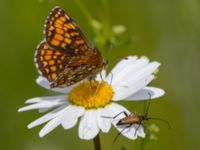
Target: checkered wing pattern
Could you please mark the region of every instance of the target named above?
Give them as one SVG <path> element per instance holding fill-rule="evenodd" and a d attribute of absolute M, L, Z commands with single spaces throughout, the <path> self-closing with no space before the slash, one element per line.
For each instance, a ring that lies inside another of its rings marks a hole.
<path fill-rule="evenodd" d="M 102 70 L 103 66 L 102 58 L 98 56 L 100 56 L 100 54 L 98 50 L 95 49 L 91 51 L 86 55 L 72 59 L 71 60 L 66 66 L 65 68 L 58 76 L 51 85 L 51 87 L 64 87 L 72 85 L 86 78 L 89 79 L 93 79 L 96 75 L 98 73 Z"/>
<path fill-rule="evenodd" d="M 69 53 L 73 55 L 84 55 L 86 52 L 87 51 L 93 47 L 88 43 L 88 42 L 78 26 L 68 14 L 62 9 L 58 7 L 55 7 L 51 12 L 49 16 L 46 21 L 45 28 L 45 37 L 48 44 L 48 45 L 57 50 L 61 50 L 67 53 Z"/>
<path fill-rule="evenodd" d="M 37 50 L 35 54 L 35 59 L 36 65 L 38 69 L 40 74 L 45 77 L 51 82 L 51 81 L 55 80 L 58 75 L 59 74 L 64 70 L 70 58 L 70 56 L 66 54 L 59 51 L 52 50 L 45 41 L 42 41 L 38 46 Z"/>

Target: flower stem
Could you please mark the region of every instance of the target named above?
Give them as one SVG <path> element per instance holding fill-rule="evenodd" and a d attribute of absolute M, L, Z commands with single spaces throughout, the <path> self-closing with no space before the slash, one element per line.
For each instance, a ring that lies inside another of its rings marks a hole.
<path fill-rule="evenodd" d="M 100 138 L 99 134 L 93 139 L 94 143 L 94 149 L 97 150 L 101 150 L 101 147 Z"/>
<path fill-rule="evenodd" d="M 92 18 L 90 14 L 84 5 L 80 0 L 74 0 L 74 1 L 83 13 L 88 21 L 91 22 Z"/>

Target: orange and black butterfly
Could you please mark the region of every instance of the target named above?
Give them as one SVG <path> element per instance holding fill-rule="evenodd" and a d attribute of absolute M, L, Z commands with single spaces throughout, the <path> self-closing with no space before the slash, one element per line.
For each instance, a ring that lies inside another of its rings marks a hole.
<path fill-rule="evenodd" d="M 99 50 L 95 47 L 90 44 L 89 43 L 81 31 L 79 27 L 69 15 L 62 9 L 56 6 L 51 12 L 47 19 L 45 23 L 45 28 L 44 33 L 45 37 L 43 41 L 38 45 L 35 55 L 35 62 L 40 74 L 47 79 L 50 83 L 50 88 L 59 87 L 66 87 L 78 82 L 84 79 L 90 80 L 95 78 L 98 73 L 102 71 L 106 67 L 107 63 L 103 58 Z"/>

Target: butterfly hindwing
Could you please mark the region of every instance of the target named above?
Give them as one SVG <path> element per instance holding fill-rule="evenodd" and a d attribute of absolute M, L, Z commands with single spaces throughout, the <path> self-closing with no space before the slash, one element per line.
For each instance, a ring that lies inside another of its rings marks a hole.
<path fill-rule="evenodd" d="M 94 78 L 97 72 L 98 72 L 102 69 L 99 68 L 102 68 L 101 64 L 103 63 L 99 53 L 100 52 L 95 49 L 91 51 L 86 55 L 82 56 L 81 56 L 77 58 L 71 59 L 65 67 L 65 69 L 60 73 L 56 79 L 52 82 L 51 87 L 55 87 L 59 86 L 62 87 L 69 86 L 82 80 L 86 78 Z"/>
<path fill-rule="evenodd" d="M 45 77 L 50 81 L 56 80 L 55 79 L 64 69 L 69 59 L 71 57 L 59 51 L 52 50 L 45 41 L 42 41 L 38 46 L 38 47 L 35 54 L 35 62 L 38 69 L 41 75 Z"/>
<path fill-rule="evenodd" d="M 45 30 L 45 36 L 47 44 L 51 47 L 57 50 L 61 50 L 65 52 L 70 53 L 74 55 L 84 55 L 86 51 L 88 51 L 91 47 L 91 46 L 88 42 L 78 26 L 73 20 L 70 16 L 68 16 L 66 12 L 62 9 L 58 7 L 55 7 L 51 12 L 49 16 L 46 21 Z"/>

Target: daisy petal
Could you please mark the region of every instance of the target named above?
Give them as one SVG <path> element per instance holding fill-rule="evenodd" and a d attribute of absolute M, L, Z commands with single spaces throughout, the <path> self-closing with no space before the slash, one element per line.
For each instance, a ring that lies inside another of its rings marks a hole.
<path fill-rule="evenodd" d="M 75 85 L 65 88 L 50 88 L 50 86 L 48 85 L 50 85 L 49 81 L 45 78 L 41 76 L 39 76 L 36 80 L 37 84 L 38 84 L 42 87 L 52 91 L 63 93 L 69 93 L 69 92 L 74 86 Z"/>
<path fill-rule="evenodd" d="M 136 82 L 134 86 L 129 87 L 123 86 L 118 86 L 118 87 L 116 86 L 113 88 L 115 92 L 115 94 L 113 98 L 114 101 L 118 101 L 126 98 L 132 94 L 135 93 L 141 89 L 142 89 L 153 80 L 154 76 L 153 75 L 146 78 L 140 80 Z"/>
<path fill-rule="evenodd" d="M 126 98 L 126 100 L 145 100 L 150 98 L 152 99 L 157 98 L 165 94 L 165 91 L 163 89 L 152 87 L 146 87 L 140 90 L 134 94 Z M 149 97 L 149 95 L 150 93 L 151 97 Z"/>
<path fill-rule="evenodd" d="M 36 109 L 50 109 L 54 107 L 58 106 L 64 103 L 66 103 L 67 96 L 65 95 L 60 95 L 62 96 L 57 96 L 43 97 L 39 97 L 30 99 L 26 101 L 27 104 L 36 103 L 34 104 L 20 108 L 19 110 L 18 108 L 18 112 L 20 112 Z"/>
<path fill-rule="evenodd" d="M 135 83 L 136 82 L 149 76 L 153 74 L 155 71 L 160 65 L 158 62 L 153 62 L 149 64 L 148 64 L 146 67 L 142 68 L 133 74 L 129 79 L 129 80 L 124 81 L 126 82 L 122 82 L 126 84 L 126 85 L 130 84 L 130 85 Z M 131 75 L 130 73 L 129 75 Z"/>
<path fill-rule="evenodd" d="M 134 60 L 133 58 L 132 61 L 133 62 L 127 62 L 127 64 L 117 72 L 114 72 L 112 71 L 113 74 L 112 85 L 118 84 L 123 81 L 128 81 L 126 82 L 130 83 L 128 82 L 130 78 L 133 78 L 133 75 L 143 68 L 145 68 L 148 64 L 149 60 L 147 58 L 143 57 L 142 58 Z M 127 77 L 128 75 L 128 79 Z M 125 79 L 127 80 L 124 80 Z"/>
<path fill-rule="evenodd" d="M 78 118 L 84 114 L 84 109 L 83 107 L 73 106 L 75 105 L 71 105 L 67 107 L 70 107 L 66 110 L 61 122 L 61 123 L 64 128 L 65 129 L 69 129 L 75 126 L 78 120 Z"/>
<path fill-rule="evenodd" d="M 38 110 L 40 112 L 38 113 L 43 113 L 48 111 L 52 108 L 42 108 Z"/>
<path fill-rule="evenodd" d="M 48 102 L 38 103 L 23 107 L 19 109 L 18 108 L 18 112 L 22 112 L 31 110 L 45 108 L 49 109 L 60 105 L 64 103 L 65 102 L 60 102 L 54 101 L 56 102 Z"/>
<path fill-rule="evenodd" d="M 68 104 L 63 104 L 63 105 L 54 110 L 39 118 L 28 125 L 28 128 L 32 128 L 39 125 L 44 123 L 62 114 L 64 113 L 62 112 L 66 112 L 64 111 L 68 109 L 67 105 L 68 107 Z"/>
<path fill-rule="evenodd" d="M 140 126 L 137 132 L 137 135 L 140 137 L 145 138 L 146 134 L 145 135 L 144 128 L 141 126 Z"/>
<path fill-rule="evenodd" d="M 105 70 L 101 70 L 103 71 L 97 75 L 96 80 L 101 81 L 106 79 L 106 71 Z"/>
<path fill-rule="evenodd" d="M 90 140 L 92 139 L 98 134 L 99 130 L 99 129 L 96 122 L 96 111 L 94 110 L 88 110 L 88 112 L 87 110 L 82 118 L 81 118 L 79 126 L 79 136 L 81 139 Z"/>
<path fill-rule="evenodd" d="M 125 59 L 123 59 L 119 62 L 117 64 L 110 72 L 107 78 L 106 79 L 106 80 L 109 84 L 112 79 L 113 77 L 113 75 L 117 75 L 119 72 L 123 72 L 123 69 L 127 67 L 128 64 L 134 64 L 135 60 L 136 62 L 137 57 L 135 56 L 130 56 L 126 57 Z"/>
<path fill-rule="evenodd" d="M 136 81 L 137 83 L 140 80 L 144 79 L 153 74 L 154 71 L 158 68 L 160 64 L 157 62 L 153 62 L 149 64 L 137 69 L 136 72 L 134 69 L 132 72 L 130 67 L 126 67 L 129 69 L 126 71 L 130 73 L 123 73 L 124 77 L 119 79 L 117 83 L 116 81 L 116 85 L 122 85 L 130 87 L 128 86 L 134 86 Z M 115 86 L 114 83 L 113 86 Z"/>
<path fill-rule="evenodd" d="M 103 116 L 106 116 L 104 117 L 112 121 L 112 124 L 116 124 L 121 118 L 125 117 L 125 116 L 124 112 L 128 114 L 130 114 L 130 112 L 124 107 L 123 106 L 116 103 L 113 103 L 108 106 L 107 107 L 108 112 L 107 113 L 109 114 L 106 114 L 102 113 Z"/>
<path fill-rule="evenodd" d="M 128 127 L 125 127 L 127 126 L 121 127 L 115 126 L 116 128 L 121 134 L 129 139 L 132 139 L 133 140 L 137 138 L 137 136 L 135 132 L 137 130 L 133 127 L 132 126 Z"/>
<path fill-rule="evenodd" d="M 46 135 L 54 129 L 59 125 L 60 125 L 62 117 L 62 116 L 63 115 L 59 116 L 53 119 L 46 124 L 40 131 L 39 135 L 40 137 L 44 137 Z"/>
<path fill-rule="evenodd" d="M 43 102 L 52 101 L 59 101 L 66 100 L 67 96 L 65 95 L 61 95 L 57 96 L 53 96 L 45 97 L 39 97 L 33 98 L 26 100 L 25 104 L 26 102 L 26 104 L 35 103 Z"/>
<path fill-rule="evenodd" d="M 96 115 L 98 127 L 102 130 L 102 132 L 106 133 L 110 130 L 111 126 L 111 121 L 112 120 L 102 117 L 106 115 L 103 114 L 109 115 L 107 116 L 110 116 L 110 113 L 108 108 L 106 107 L 102 109 L 98 109 L 97 112 L 97 117 Z"/>
<path fill-rule="evenodd" d="M 134 140 L 139 136 L 141 137 L 145 137 L 145 134 L 142 126 L 140 124 L 140 126 L 137 124 L 133 124 L 135 125 L 127 126 L 122 127 L 124 126 L 115 126 L 118 131 L 123 135 L 128 138 Z"/>

